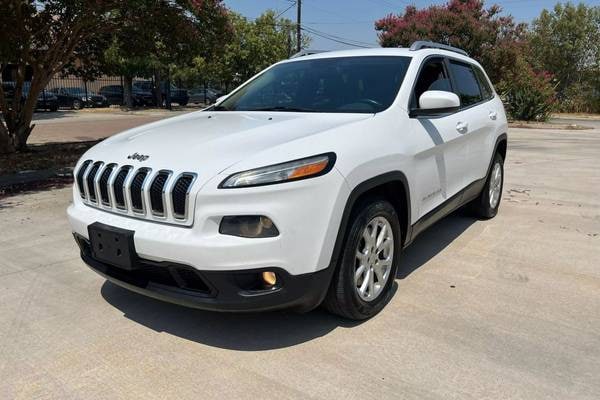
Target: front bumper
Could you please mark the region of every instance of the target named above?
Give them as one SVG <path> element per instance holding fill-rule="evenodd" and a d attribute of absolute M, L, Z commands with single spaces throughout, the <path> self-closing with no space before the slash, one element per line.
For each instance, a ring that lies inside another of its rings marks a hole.
<path fill-rule="evenodd" d="M 295 309 L 301 311 L 308 311 L 318 306 L 326 295 L 333 270 L 332 266 L 318 272 L 293 276 L 279 268 L 268 268 L 277 273 L 277 284 L 269 289 L 259 286 L 257 280 L 263 270 L 213 271 L 200 271 L 185 265 L 139 259 L 137 269 L 131 271 L 125 270 L 100 262 L 93 257 L 88 240 L 74 233 L 76 241 L 80 248 L 82 260 L 93 270 L 108 280 L 129 290 L 160 300 L 189 307 L 213 311 L 242 312 L 269 311 L 279 309 Z"/>

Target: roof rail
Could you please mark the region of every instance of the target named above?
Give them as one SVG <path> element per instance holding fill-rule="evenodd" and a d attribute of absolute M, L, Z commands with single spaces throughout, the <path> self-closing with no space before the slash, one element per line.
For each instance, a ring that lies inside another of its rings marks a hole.
<path fill-rule="evenodd" d="M 415 51 L 428 48 L 433 48 L 445 50 L 455 52 L 463 55 L 468 56 L 467 52 L 459 48 L 439 43 L 428 41 L 416 41 L 411 44 L 410 51 Z"/>
<path fill-rule="evenodd" d="M 326 52 L 328 51 L 326 50 L 301 50 L 301 51 L 296 53 L 292 55 L 289 59 L 292 59 L 310 55 Z"/>

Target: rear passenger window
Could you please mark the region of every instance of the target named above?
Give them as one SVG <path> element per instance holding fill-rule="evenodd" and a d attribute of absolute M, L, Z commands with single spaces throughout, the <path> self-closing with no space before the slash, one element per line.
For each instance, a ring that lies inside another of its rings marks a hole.
<path fill-rule="evenodd" d="M 461 63 L 454 61 L 450 61 L 450 67 L 456 85 L 456 94 L 460 97 L 462 107 L 467 107 L 483 100 L 483 98 L 478 82 L 473 69 L 470 65 Z"/>
<path fill-rule="evenodd" d="M 494 93 L 485 75 L 481 69 L 477 67 L 473 67 L 479 83 L 481 89 L 482 95 L 485 100 L 490 99 L 494 97 Z"/>

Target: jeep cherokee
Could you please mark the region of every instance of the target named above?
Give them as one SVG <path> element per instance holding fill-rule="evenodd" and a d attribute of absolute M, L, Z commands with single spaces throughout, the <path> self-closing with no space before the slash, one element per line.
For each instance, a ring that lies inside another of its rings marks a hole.
<path fill-rule="evenodd" d="M 390 299 L 402 251 L 419 233 L 456 208 L 467 205 L 482 219 L 496 216 L 502 192 L 507 123 L 503 106 L 481 66 L 460 49 L 429 42 L 416 42 L 409 48 L 378 48 L 300 55 L 267 68 L 208 109 L 140 126 L 105 140 L 89 150 L 76 165 L 73 203 L 67 213 L 84 261 L 94 270 L 118 285 L 155 298 L 208 310 L 249 311 L 291 308 L 307 312 L 323 303 L 328 310 L 351 319 L 365 319 L 378 313 Z"/>

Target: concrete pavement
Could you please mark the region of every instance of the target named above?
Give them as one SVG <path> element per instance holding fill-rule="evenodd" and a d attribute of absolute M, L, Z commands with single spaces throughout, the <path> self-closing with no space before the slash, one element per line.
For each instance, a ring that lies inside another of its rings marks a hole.
<path fill-rule="evenodd" d="M 438 223 L 421 237 L 404 253 L 395 296 L 381 314 L 361 324 L 350 323 L 319 310 L 302 316 L 286 312 L 244 315 L 218 314 L 183 308 L 142 297 L 105 282 L 81 263 L 64 214 L 71 195 L 69 188 L 20 195 L 0 201 L 0 398 L 13 399 L 208 399 L 217 398 L 346 399 L 597 399 L 600 393 L 600 153 L 600 131 L 552 131 L 513 129 L 510 134 L 503 201 L 497 218 L 480 222 L 458 213 Z"/>
<path fill-rule="evenodd" d="M 56 112 L 36 113 L 33 121 L 35 125 L 27 144 L 34 144 L 54 142 L 64 142 L 87 141 L 102 139 L 131 128 L 162 119 L 175 116 L 192 111 L 192 109 L 186 109 L 182 111 L 152 110 L 144 110 L 128 112 L 123 112 L 112 109 L 98 109 L 74 111 L 70 110 L 61 110 Z"/>

